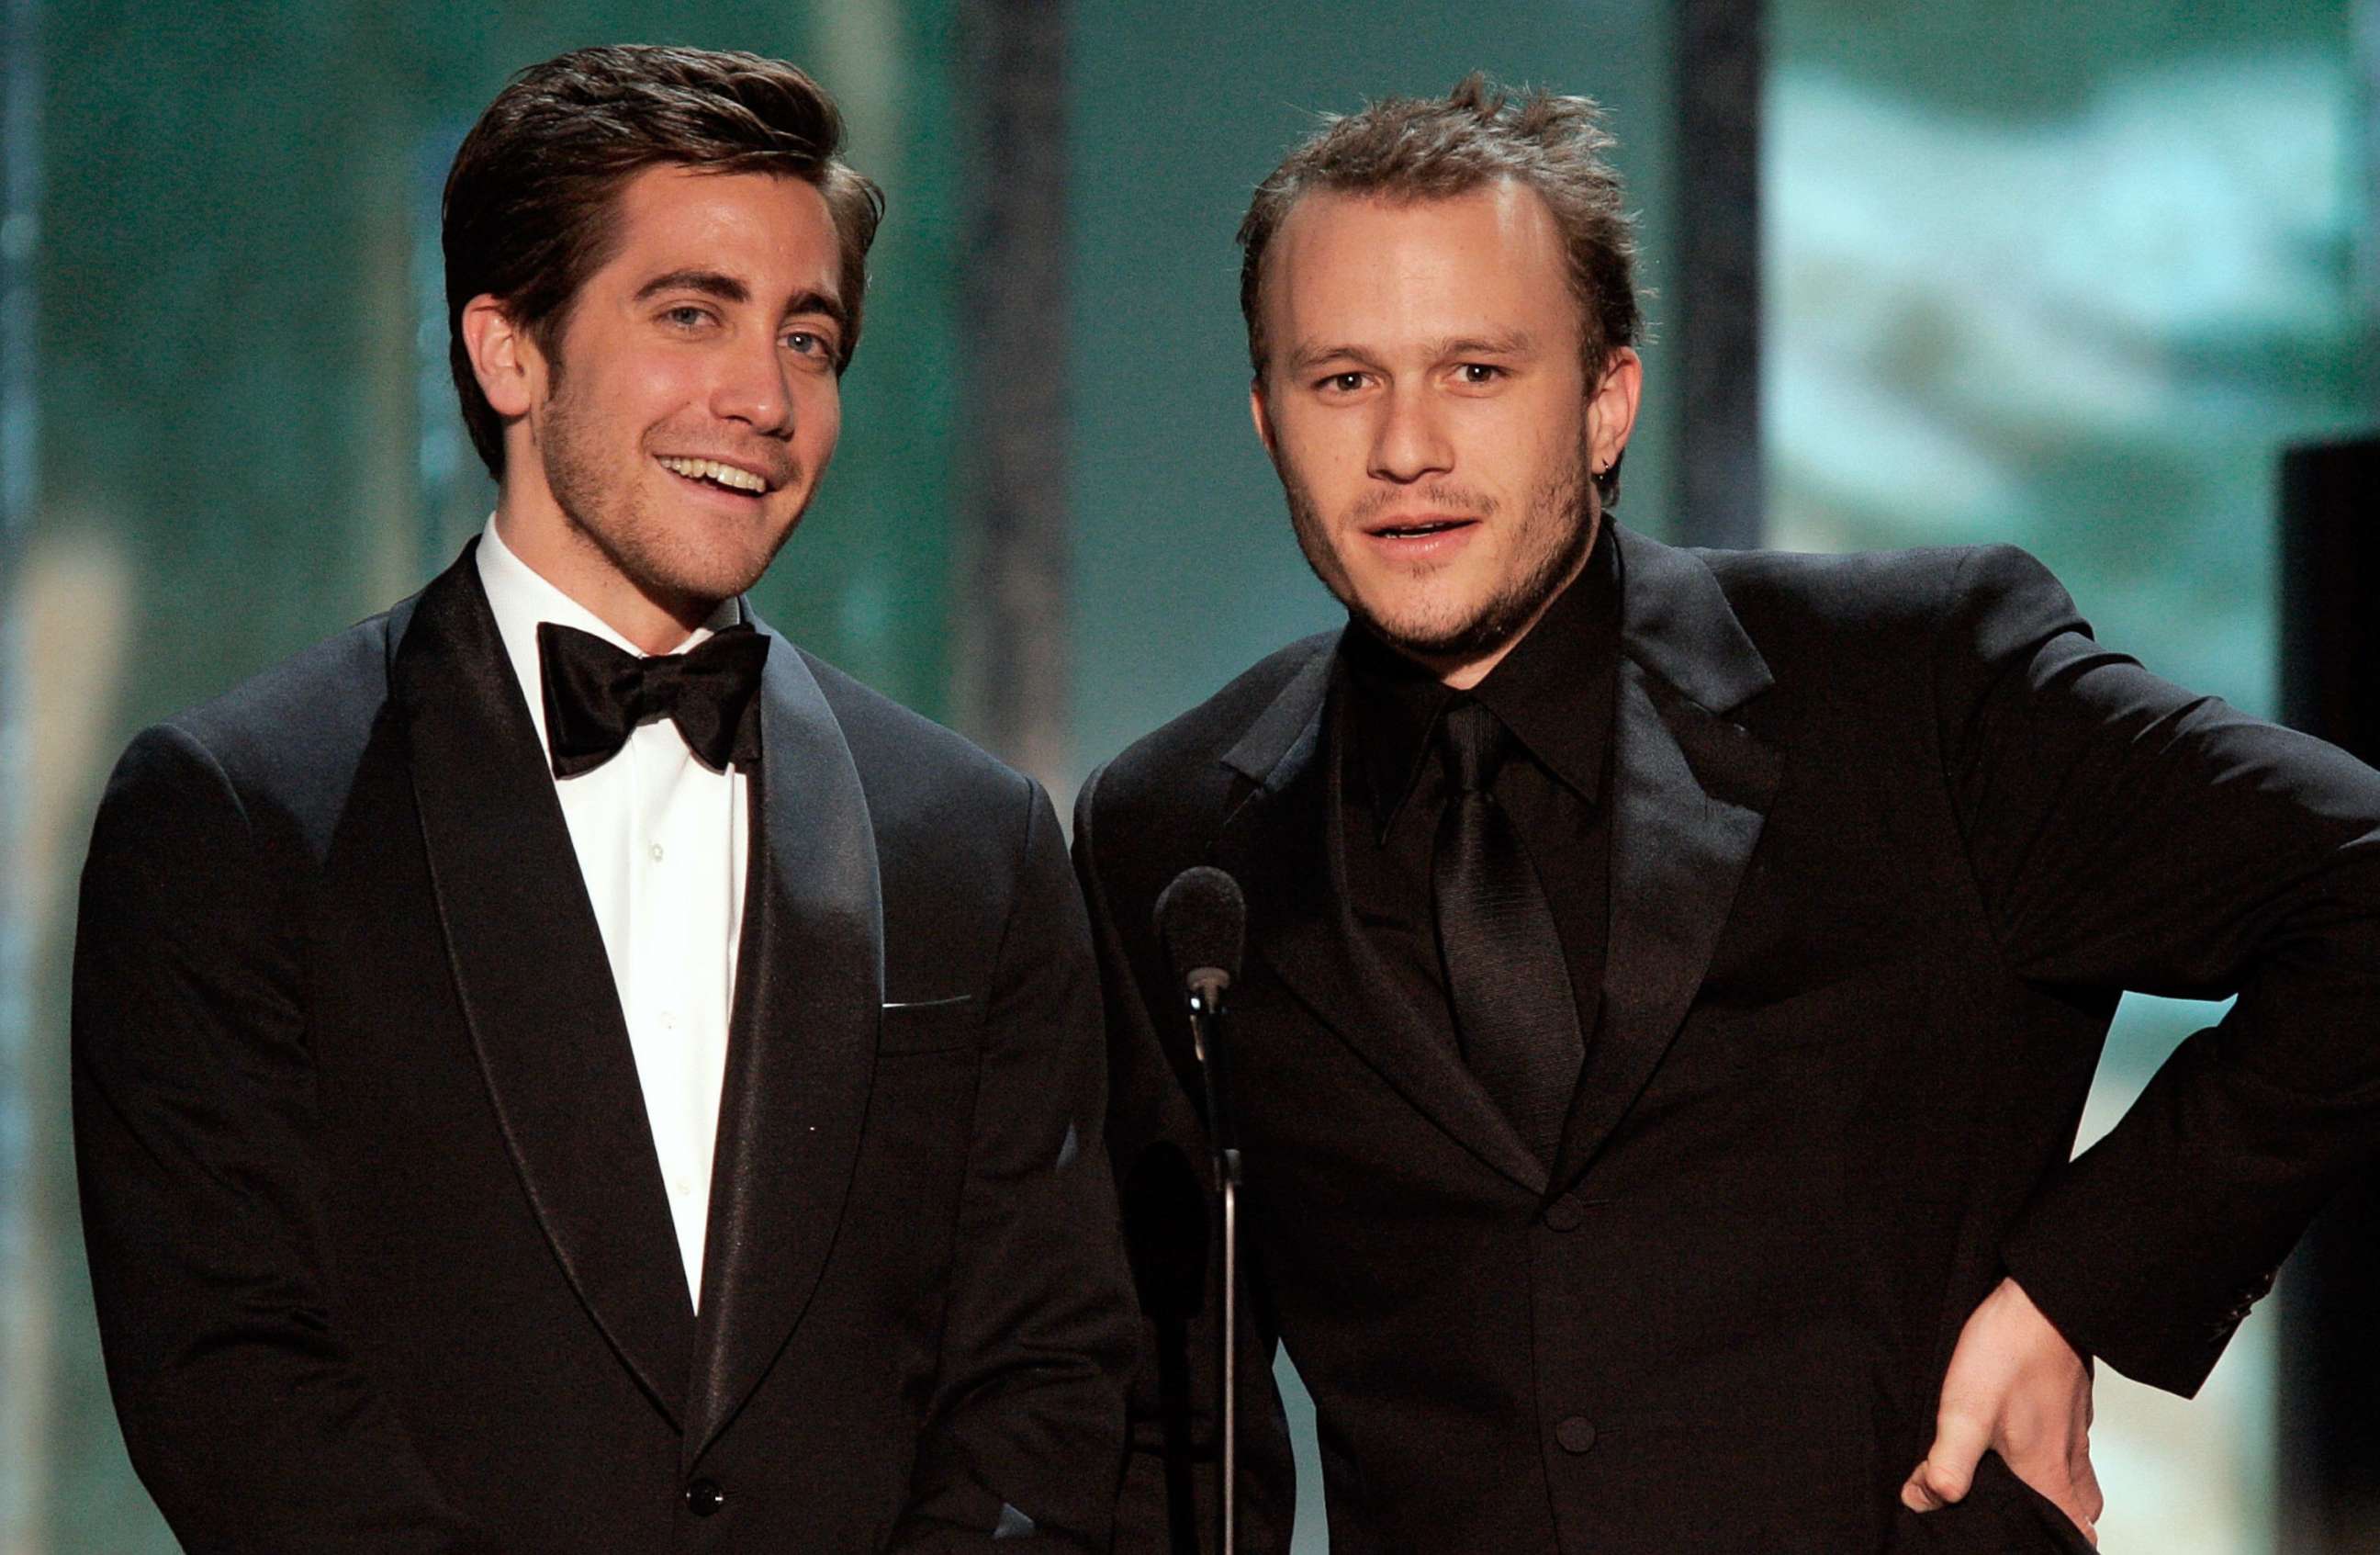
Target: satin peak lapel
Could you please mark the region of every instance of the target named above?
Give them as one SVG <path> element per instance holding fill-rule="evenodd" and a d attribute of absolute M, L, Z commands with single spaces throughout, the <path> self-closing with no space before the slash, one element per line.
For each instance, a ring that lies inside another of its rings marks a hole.
<path fill-rule="evenodd" d="M 820 1280 L 850 1190 L 872 1079 L 883 984 L 881 899 L 873 827 L 853 757 L 815 677 L 791 641 L 774 638 L 761 686 L 763 757 L 752 775 L 755 821 L 708 1232 L 700 1323 L 683 1461 L 689 1468 L 741 1406 L 787 1341 Z"/>
<path fill-rule="evenodd" d="M 1701 985 L 1779 782 L 1779 759 L 1773 748 L 1723 716 L 1772 684 L 1766 664 L 1735 618 L 1709 569 L 1694 556 L 1617 528 L 1623 568 L 1622 662 L 1618 696 L 1609 938 L 1603 1020 L 1569 1114 L 1552 1180 L 1556 1193 L 1576 1181 L 1627 1112 L 1676 1035 Z"/>
<path fill-rule="evenodd" d="M 457 990 L 504 1136 L 533 1209 L 579 1299 L 659 1409 L 675 1424 L 686 1391 L 694 1321 L 627 1031 L 597 924 L 543 754 L 478 578 L 474 544 L 420 595 L 392 653 L 392 686 L 405 720 L 411 774 L 440 920 Z"/>
<path fill-rule="evenodd" d="M 1326 645 L 1294 677 L 1224 761 L 1260 784 L 1224 823 L 1213 860 L 1240 881 L 1248 905 L 1247 944 L 1311 1014 L 1353 1049 L 1416 1110 L 1486 1164 L 1535 1194 L 1547 1186 L 1546 1170 L 1444 1039 L 1395 997 L 1389 968 L 1365 937 L 1350 908 L 1341 808 L 1330 740 L 1323 737 L 1338 654 Z"/>

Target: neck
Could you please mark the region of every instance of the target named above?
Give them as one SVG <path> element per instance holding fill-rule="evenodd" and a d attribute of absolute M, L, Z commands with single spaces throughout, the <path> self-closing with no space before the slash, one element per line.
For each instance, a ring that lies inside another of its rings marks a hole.
<path fill-rule="evenodd" d="M 509 487 L 500 490 L 493 523 L 506 548 L 533 571 L 647 654 L 669 653 L 714 615 L 720 601 L 691 596 L 670 596 L 651 590 L 630 579 L 586 530 L 570 521 L 550 500 L 543 504 L 524 503 Z"/>
<path fill-rule="evenodd" d="M 1593 555 L 1600 528 L 1598 513 L 1589 517 L 1587 541 L 1558 583 L 1549 589 L 1521 625 L 1488 650 L 1474 653 L 1435 654 L 1399 650 L 1438 677 L 1442 684 L 1452 689 L 1465 691 L 1475 688 L 1537 626 L 1559 598 L 1576 582 Z"/>

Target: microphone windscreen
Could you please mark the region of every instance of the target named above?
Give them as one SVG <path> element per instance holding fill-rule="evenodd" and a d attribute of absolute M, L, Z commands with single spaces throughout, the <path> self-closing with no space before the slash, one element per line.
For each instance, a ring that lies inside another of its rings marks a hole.
<path fill-rule="evenodd" d="M 1155 927 L 1177 978 L 1186 983 L 1193 972 L 1207 968 L 1220 970 L 1226 982 L 1237 979 L 1245 933 L 1245 905 L 1240 887 L 1229 873 L 1207 865 L 1184 869 L 1160 895 L 1155 906 Z"/>

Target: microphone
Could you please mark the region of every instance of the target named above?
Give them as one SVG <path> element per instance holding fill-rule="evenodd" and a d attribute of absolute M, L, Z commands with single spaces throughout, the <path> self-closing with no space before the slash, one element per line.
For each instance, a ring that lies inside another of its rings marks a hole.
<path fill-rule="evenodd" d="M 1160 896 L 1154 908 L 1157 931 L 1175 972 L 1185 988 L 1209 1008 L 1220 1011 L 1221 993 L 1236 977 L 1244 942 L 1245 905 L 1241 889 L 1230 874 L 1209 866 L 1198 866 L 1183 871 Z"/>
<path fill-rule="evenodd" d="M 1155 928 L 1184 997 L 1204 1093 L 1209 1147 L 1221 1222 L 1221 1342 L 1220 1347 L 1220 1464 L 1217 1545 L 1221 1555 L 1235 1555 L 1237 1510 L 1238 1190 L 1241 1184 L 1240 1156 L 1230 1106 L 1223 996 L 1237 975 L 1245 940 L 1245 901 L 1238 883 L 1226 871 L 1199 865 L 1183 871 L 1160 895 L 1154 909 Z M 1175 1511 L 1176 1549 L 1182 1548 L 1182 1512 Z M 1177 1509 L 1186 1503 L 1186 1495 L 1172 1502 Z"/>
<path fill-rule="evenodd" d="M 1198 865 L 1182 872 L 1159 897 L 1154 911 L 1155 928 L 1188 1003 L 1195 1055 L 1200 1065 L 1208 1127 L 1218 1184 L 1235 1185 L 1239 1178 L 1239 1154 L 1230 1100 L 1227 1057 L 1223 1041 L 1224 993 L 1237 975 L 1245 938 L 1245 901 L 1237 881 L 1224 870 Z"/>

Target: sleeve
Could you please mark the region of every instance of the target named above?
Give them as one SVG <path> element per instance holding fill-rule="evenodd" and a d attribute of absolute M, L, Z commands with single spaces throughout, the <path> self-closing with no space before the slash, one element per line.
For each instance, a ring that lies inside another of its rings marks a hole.
<path fill-rule="evenodd" d="M 1115 1555 L 1165 1555 L 1172 1550 L 1213 1549 L 1218 1524 L 1220 1228 L 1211 1211 L 1213 1177 L 1204 1124 L 1153 1021 L 1128 943 L 1153 938 L 1153 927 L 1119 925 L 1098 859 L 1098 798 L 1102 773 L 1094 773 L 1077 797 L 1075 832 L 1075 866 L 1088 908 L 1105 1001 L 1110 1074 L 1108 1152 L 1122 1190 L 1122 1215 L 1139 1316 L 1124 1476 L 1116 1510 Z M 1277 1341 L 1252 1247 L 1244 1251 L 1237 1390 L 1241 1442 L 1238 1548 L 1277 1551 L 1289 1547 L 1295 1500 L 1295 1473 L 1286 1422 L 1272 1370 Z"/>
<path fill-rule="evenodd" d="M 2005 1267 L 2072 1342 L 2133 1378 L 2184 1394 L 2196 1390 L 2277 1266 L 2331 1193 L 2380 1150 L 2380 777 L 2334 747 L 2175 687 L 2094 642 L 2064 591 L 2031 557 L 2002 547 L 1972 554 L 1954 581 L 1935 670 L 1943 756 L 1975 877 L 2010 971 L 2033 983 L 2237 1000 L 2222 1023 L 2187 1039 L 2116 1128 L 2044 1187 L 2002 1246 Z"/>
<path fill-rule="evenodd" d="M 1054 812 L 1037 784 L 1030 788 L 1018 882 L 997 958 L 943 1347 L 943 1365 L 912 1479 L 910 1502 L 891 1543 L 895 1551 L 956 1551 L 1026 1534 L 1065 1549 L 1106 1551 L 1122 1448 L 1124 1379 L 1132 1357 L 1131 1306 L 1102 1136 L 1106 1072 L 1099 1030 L 1098 988 L 1083 913 Z"/>
<path fill-rule="evenodd" d="M 447 1504 L 402 1426 L 344 1343 L 323 1277 L 311 1081 L 299 966 L 283 930 L 282 905 L 241 803 L 219 765 L 188 733 L 162 726 L 136 740 L 115 770 L 99 811 L 82 881 L 72 993 L 72 1094 L 81 1209 L 106 1369 L 130 1459 L 176 1534 L 190 1551 L 455 1552 L 494 1549 Z"/>

